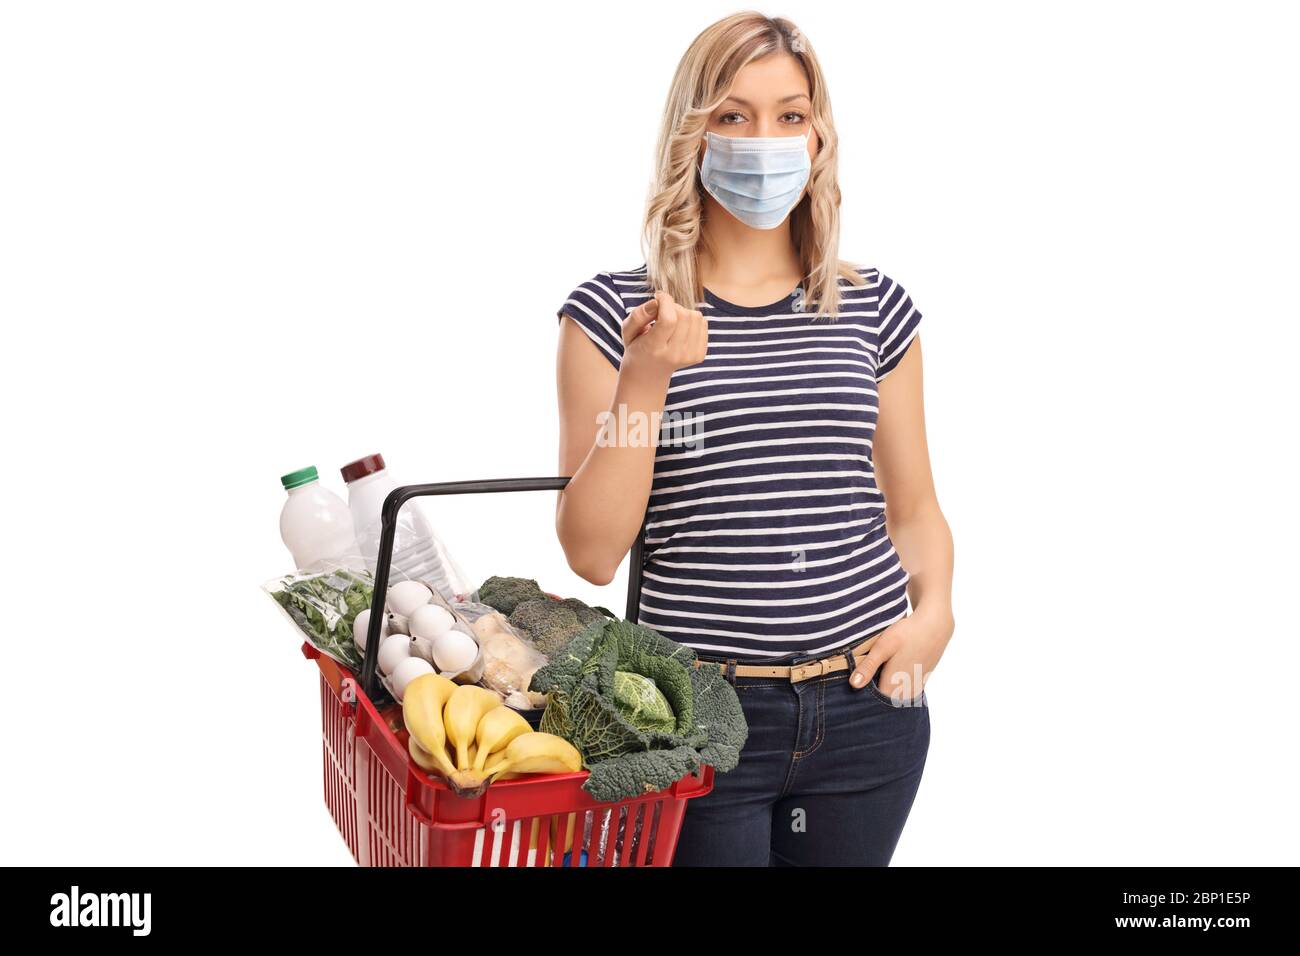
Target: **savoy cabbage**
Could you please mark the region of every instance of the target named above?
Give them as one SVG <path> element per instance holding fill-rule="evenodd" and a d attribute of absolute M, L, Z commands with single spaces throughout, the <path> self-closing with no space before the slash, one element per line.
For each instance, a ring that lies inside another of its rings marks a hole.
<path fill-rule="evenodd" d="M 705 763 L 721 773 L 734 769 L 749 731 L 736 693 L 717 667 L 695 667 L 696 652 L 649 629 L 626 621 L 606 620 L 590 624 L 555 654 L 550 662 L 534 674 L 529 689 L 549 695 L 539 729 L 566 738 L 580 751 L 590 775 L 583 788 L 597 800 L 611 802 L 664 789 Z M 628 675 L 638 675 L 649 680 L 671 709 L 670 718 L 655 701 L 648 715 L 628 694 Z"/>

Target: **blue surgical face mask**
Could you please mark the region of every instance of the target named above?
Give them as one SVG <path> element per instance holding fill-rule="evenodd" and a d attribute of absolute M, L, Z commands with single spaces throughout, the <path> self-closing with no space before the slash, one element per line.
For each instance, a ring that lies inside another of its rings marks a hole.
<path fill-rule="evenodd" d="M 812 168 L 808 145 L 812 130 L 811 125 L 805 136 L 749 137 L 733 137 L 706 131 L 706 150 L 699 168 L 704 188 L 736 218 L 756 229 L 771 229 L 781 224 L 800 199 Z"/>

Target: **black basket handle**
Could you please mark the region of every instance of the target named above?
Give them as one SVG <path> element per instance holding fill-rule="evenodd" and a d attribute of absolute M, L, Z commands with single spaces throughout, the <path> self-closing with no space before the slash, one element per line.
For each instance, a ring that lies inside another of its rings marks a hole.
<path fill-rule="evenodd" d="M 398 516 L 402 507 L 413 498 L 457 494 L 484 494 L 529 491 L 562 490 L 569 482 L 569 477 L 544 477 L 461 481 L 399 486 L 388 494 L 382 508 L 382 525 L 374 578 L 374 588 L 361 679 L 363 689 L 368 698 L 375 699 L 378 690 L 377 661 L 380 630 L 383 622 Z M 637 619 L 640 599 L 645 521 L 631 550 L 626 618 L 634 623 Z"/>

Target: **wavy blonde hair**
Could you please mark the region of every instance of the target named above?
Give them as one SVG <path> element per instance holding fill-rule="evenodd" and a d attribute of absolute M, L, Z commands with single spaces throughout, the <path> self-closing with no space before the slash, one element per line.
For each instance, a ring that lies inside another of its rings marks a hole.
<path fill-rule="evenodd" d="M 679 63 L 668 97 L 656 147 L 657 162 L 647 201 L 642 240 L 649 290 L 666 290 L 676 302 L 703 302 L 703 289 L 697 269 L 697 246 L 706 241 L 701 226 L 705 193 L 695 163 L 709 117 L 728 94 L 739 71 L 750 62 L 774 54 L 788 54 L 800 60 L 810 85 L 811 121 L 820 143 L 809 177 L 810 187 L 790 214 L 791 235 L 801 262 L 805 303 L 817 305 L 814 314 L 834 321 L 840 310 L 840 276 L 859 286 L 866 283 L 854 264 L 839 259 L 839 189 L 837 143 L 825 81 L 811 44 L 790 20 L 748 11 L 729 16 L 709 26 L 694 40 Z"/>

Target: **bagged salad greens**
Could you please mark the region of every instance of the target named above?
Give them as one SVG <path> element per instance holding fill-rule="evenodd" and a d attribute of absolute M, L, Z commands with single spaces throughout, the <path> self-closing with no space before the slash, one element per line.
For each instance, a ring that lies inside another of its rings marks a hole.
<path fill-rule="evenodd" d="M 273 597 L 288 617 L 319 651 L 356 672 L 362 667 L 362 655 L 354 643 L 352 626 L 358 613 L 370 607 L 374 584 L 370 571 L 332 565 L 324 570 L 297 571 L 265 583 L 262 588 Z"/>

